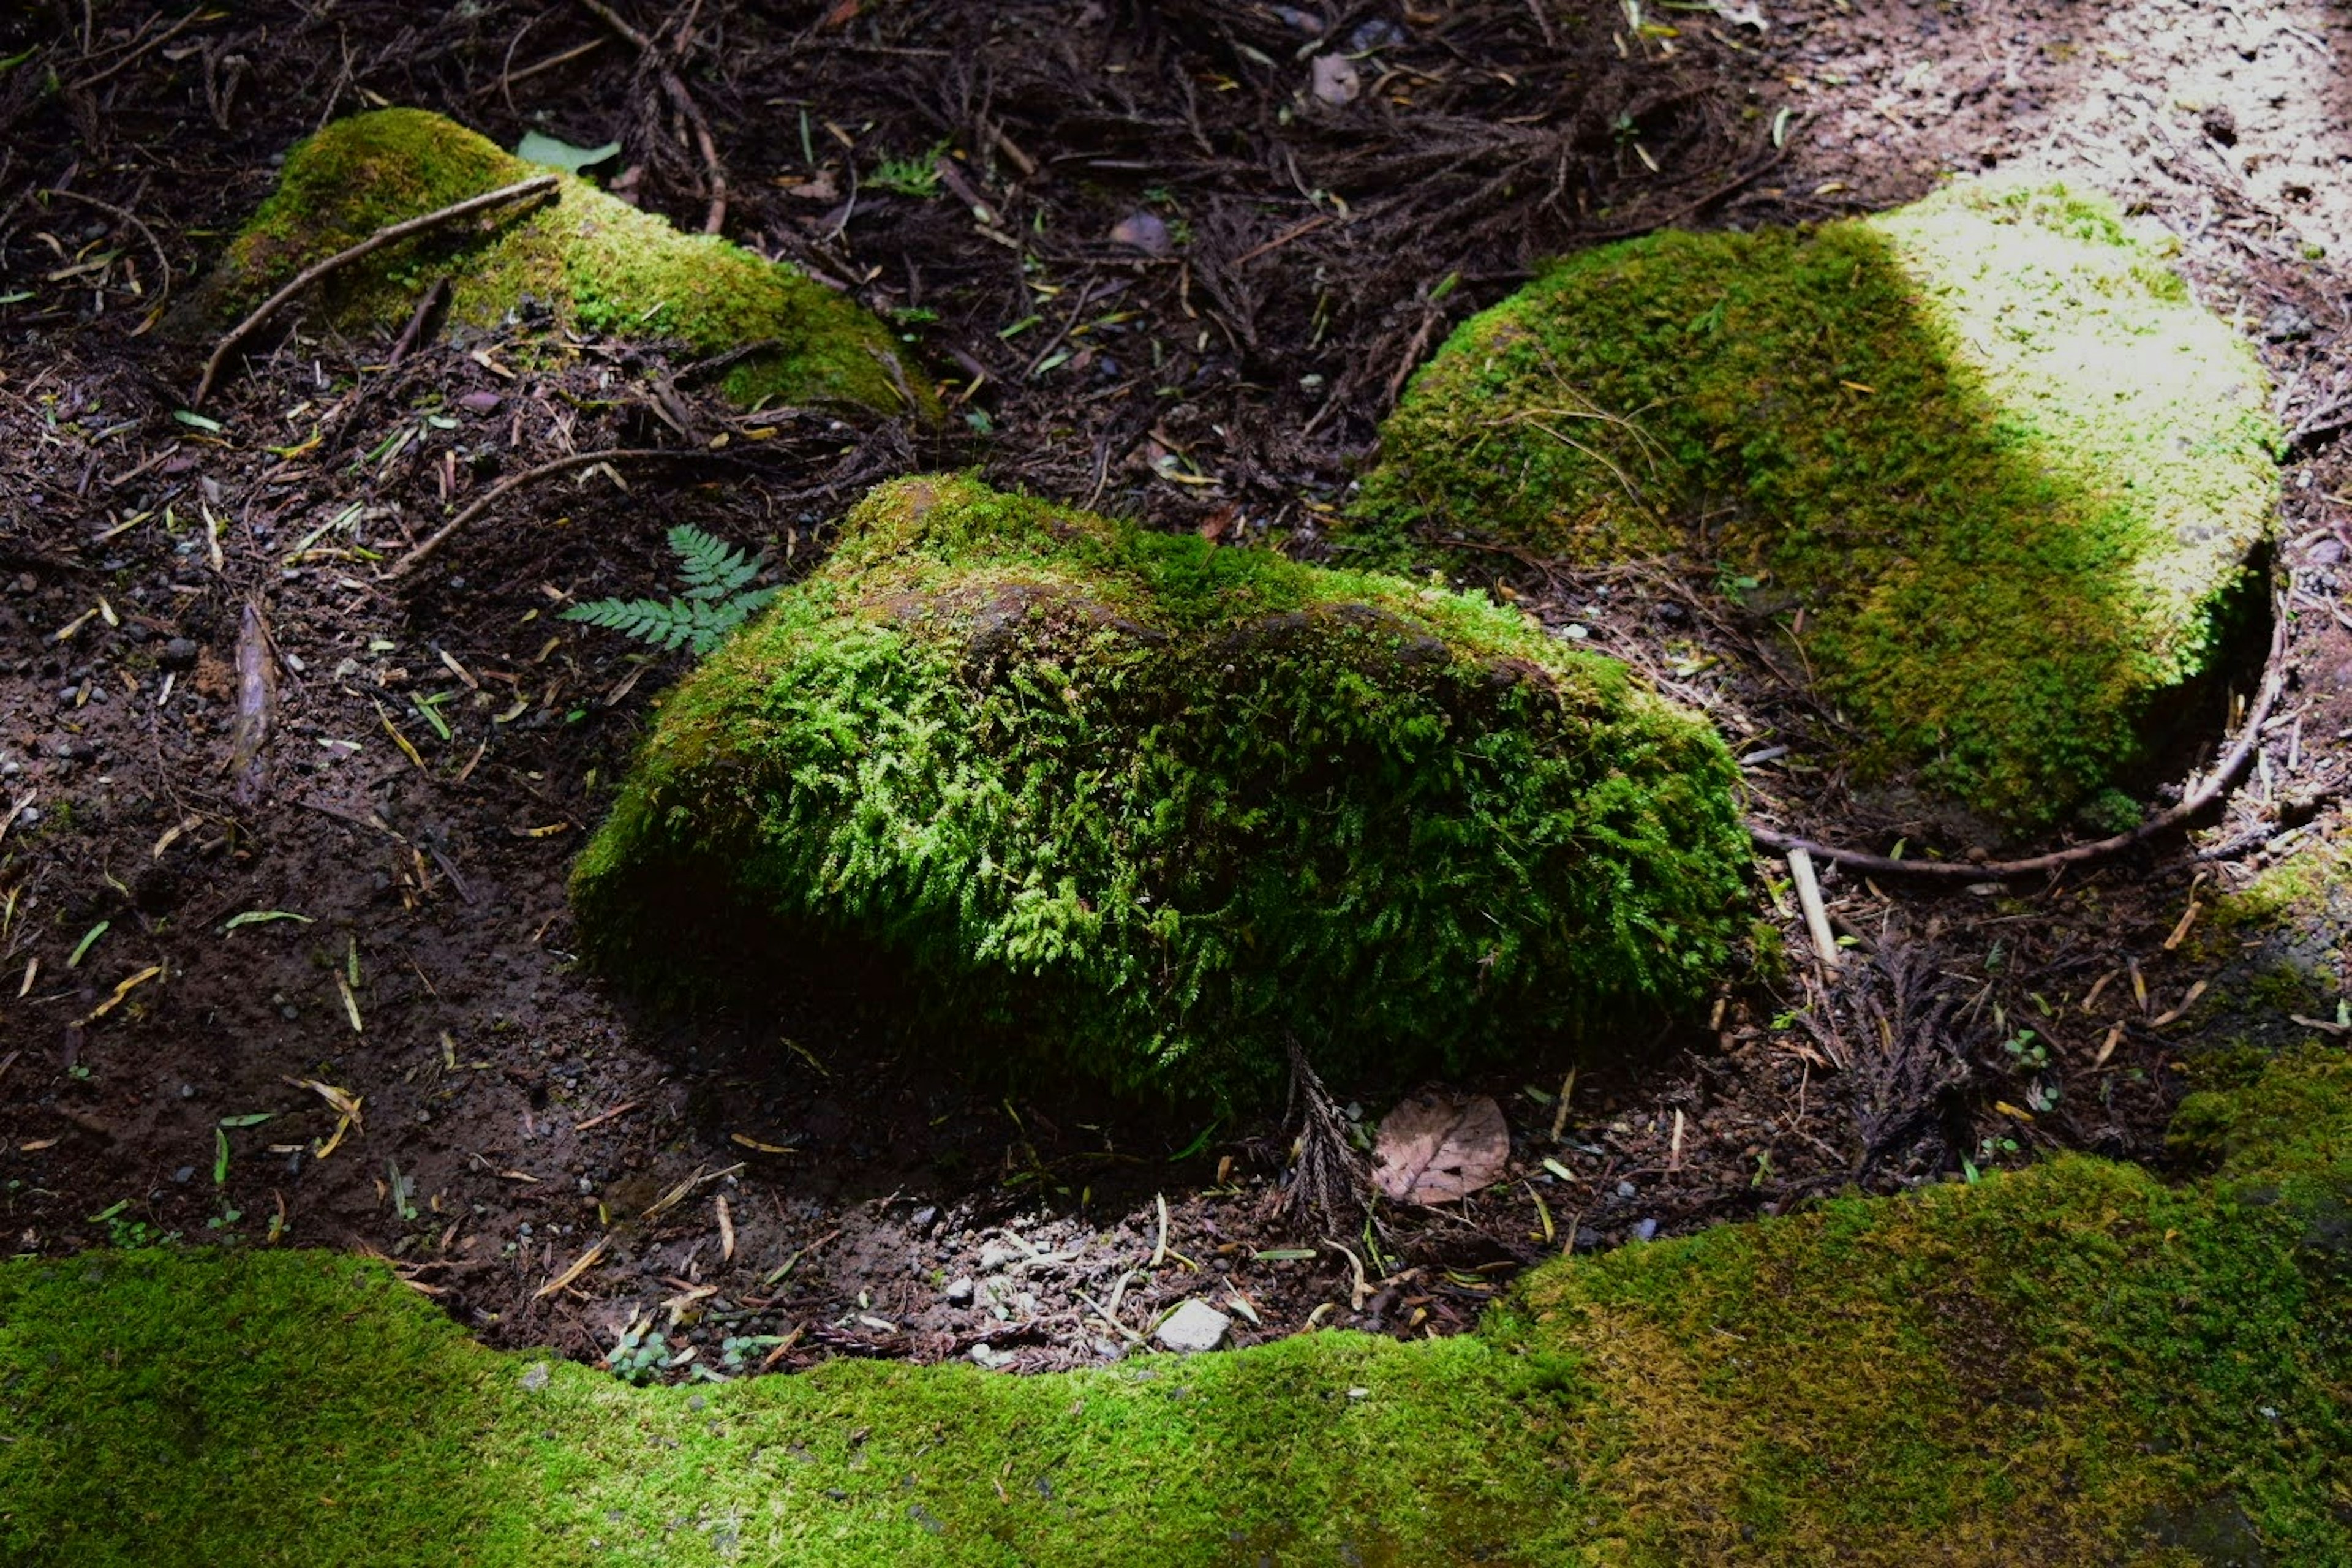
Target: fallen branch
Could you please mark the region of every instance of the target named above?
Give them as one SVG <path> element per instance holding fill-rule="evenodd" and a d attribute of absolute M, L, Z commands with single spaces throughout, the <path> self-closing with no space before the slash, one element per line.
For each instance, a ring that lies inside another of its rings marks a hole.
<path fill-rule="evenodd" d="M 510 492 L 543 478 L 572 468 L 621 460 L 692 458 L 702 455 L 695 451 L 657 448 L 610 448 L 568 456 L 545 463 L 499 481 L 404 557 L 386 574 L 387 581 L 397 582 L 413 574 L 458 531 Z"/>
<path fill-rule="evenodd" d="M 1783 854 L 1803 849 L 1811 856 L 1873 875 L 1980 883 L 2040 875 L 2110 858 L 2179 827 L 2222 798 L 2246 767 L 2284 686 L 2289 607 L 2283 599 L 2274 604 L 2273 637 L 2259 693 L 2242 721 L 2237 740 L 2202 783 L 2185 794 L 2181 801 L 2124 834 L 2028 858 L 1981 863 L 1904 860 L 1831 847 L 1749 822 L 1750 836 L 1758 845 Z"/>
<path fill-rule="evenodd" d="M 200 409 L 234 348 L 303 290 L 339 269 L 390 244 L 491 207 L 553 194 L 559 185 L 555 175 L 535 176 L 378 229 L 366 238 L 308 268 L 258 306 L 221 340 L 208 360 L 190 403 Z"/>

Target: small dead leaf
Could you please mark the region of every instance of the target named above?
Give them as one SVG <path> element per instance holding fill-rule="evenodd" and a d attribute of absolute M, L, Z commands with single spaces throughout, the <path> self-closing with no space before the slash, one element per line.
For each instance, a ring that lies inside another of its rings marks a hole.
<path fill-rule="evenodd" d="M 1408 1098 L 1382 1120 L 1376 1137 L 1374 1182 L 1391 1199 L 1430 1206 L 1454 1201 L 1492 1183 L 1501 1174 L 1509 1153 L 1509 1132 L 1499 1107 L 1491 1097 L 1463 1098 L 1439 1091 Z"/>

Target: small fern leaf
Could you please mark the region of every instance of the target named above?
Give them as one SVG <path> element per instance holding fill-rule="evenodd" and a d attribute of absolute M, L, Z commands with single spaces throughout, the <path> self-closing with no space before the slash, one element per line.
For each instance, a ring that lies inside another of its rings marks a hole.
<path fill-rule="evenodd" d="M 669 543 L 680 561 L 681 578 L 687 598 L 698 601 L 718 601 L 750 584 L 765 565 L 764 557 L 751 557 L 706 531 L 683 523 L 670 530 Z"/>

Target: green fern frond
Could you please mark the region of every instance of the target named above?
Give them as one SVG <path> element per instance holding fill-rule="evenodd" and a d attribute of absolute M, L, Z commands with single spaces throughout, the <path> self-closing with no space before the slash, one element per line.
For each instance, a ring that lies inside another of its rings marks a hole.
<path fill-rule="evenodd" d="M 765 565 L 765 556 L 751 557 L 706 531 L 683 523 L 671 530 L 667 540 L 681 562 L 681 578 L 687 598 L 697 600 L 720 600 L 753 581 Z"/>
<path fill-rule="evenodd" d="M 698 657 L 713 651 L 752 614 L 768 605 L 781 590 L 777 587 L 747 588 L 765 566 L 765 556 L 754 557 L 689 524 L 671 529 L 668 541 L 679 559 L 684 597 L 664 601 L 605 599 L 581 604 L 563 610 L 562 618 L 604 627 L 670 651 L 689 647 Z"/>

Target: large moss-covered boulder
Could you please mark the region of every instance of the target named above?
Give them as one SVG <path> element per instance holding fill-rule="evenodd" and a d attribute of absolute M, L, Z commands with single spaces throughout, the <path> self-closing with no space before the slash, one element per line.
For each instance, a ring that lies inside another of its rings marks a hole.
<path fill-rule="evenodd" d="M 451 280 L 450 320 L 486 326 L 520 310 L 546 308 L 556 324 L 642 341 L 675 341 L 699 356 L 757 348 L 727 371 L 721 388 L 736 401 L 834 401 L 890 412 L 936 413 L 935 396 L 902 362 L 893 335 L 873 316 L 786 265 L 768 261 L 718 237 L 688 235 L 573 176 L 524 162 L 450 120 L 420 110 L 391 109 L 337 121 L 289 151 L 278 186 L 236 237 L 205 301 L 219 317 L 235 320 L 307 267 L 389 226 L 543 174 L 559 179 L 555 203 L 496 209 L 387 247 L 329 277 L 320 286 L 332 318 L 344 328 L 398 327 L 436 277 Z"/>
<path fill-rule="evenodd" d="M 1273 554 L 1155 533 L 946 477 L 887 485 L 857 508 L 832 560 L 671 694 L 608 822 L 575 868 L 572 890 L 588 950 L 610 970 L 659 979 L 697 954 L 724 952 L 772 986 L 774 966 L 839 944 L 887 953 L 910 994 L 952 1014 L 962 1035 L 1036 1046 L 1110 1081 L 1234 1094 L 1273 1076 L 1292 1037 L 1327 1066 L 1454 1059 L 1527 1035 L 1697 997 L 1727 958 L 1747 852 L 1727 753 L 1708 728 L 1634 685 L 1618 664 L 1566 648 L 1507 609 L 1392 577 L 1325 571 Z"/>
<path fill-rule="evenodd" d="M 1425 559 L 1465 534 L 1588 562 L 1679 551 L 1782 615 L 1825 691 L 1865 733 L 1864 771 L 1916 765 L 1928 783 L 2019 826 L 2046 822 L 2116 777 L 2144 748 L 2151 709 L 2212 662 L 2252 551 L 2270 527 L 2278 485 L 2265 377 L 2247 343 L 2195 303 L 2159 248 L 2133 237 L 2105 203 L 2054 190 L 1961 185 L 1881 216 L 1791 231 L 1661 235 L 1583 253 L 1461 328 L 1415 382 L 1390 423 L 1353 519 L 1360 535 Z"/>

